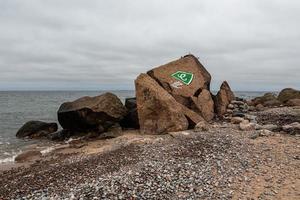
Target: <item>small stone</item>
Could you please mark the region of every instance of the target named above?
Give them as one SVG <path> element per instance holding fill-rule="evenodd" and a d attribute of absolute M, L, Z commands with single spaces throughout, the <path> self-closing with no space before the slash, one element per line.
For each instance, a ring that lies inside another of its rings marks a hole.
<path fill-rule="evenodd" d="M 263 129 L 264 129 L 268 130 L 273 131 L 279 128 L 277 127 L 279 126 L 272 124 L 265 124 L 267 125 L 263 125 L 262 128 Z"/>
<path fill-rule="evenodd" d="M 252 121 L 256 120 L 256 116 L 254 115 L 245 114 L 245 119 L 249 119 L 247 120 Z"/>
<path fill-rule="evenodd" d="M 229 109 L 234 109 L 234 105 L 232 104 L 230 104 L 226 107 Z"/>
<path fill-rule="evenodd" d="M 234 100 L 230 102 L 232 103 L 230 104 L 242 105 L 246 104 L 242 101 L 238 101 Z"/>
<path fill-rule="evenodd" d="M 231 123 L 236 124 L 237 124 L 241 123 L 244 119 L 240 117 L 232 117 L 231 119 Z"/>
<path fill-rule="evenodd" d="M 209 124 L 207 123 L 208 122 L 202 121 L 197 124 L 196 125 L 194 129 L 195 132 L 208 131 L 209 129 Z"/>
<path fill-rule="evenodd" d="M 240 129 L 246 131 L 255 130 L 255 124 L 253 123 L 251 123 L 247 120 L 243 120 L 239 125 Z"/>
<path fill-rule="evenodd" d="M 259 137 L 259 133 L 257 132 L 254 133 L 249 136 L 250 139 L 255 139 Z"/>
<path fill-rule="evenodd" d="M 233 113 L 233 110 L 229 109 L 228 110 L 227 108 L 226 113 L 231 114 Z"/>
<path fill-rule="evenodd" d="M 245 114 L 239 111 L 240 112 L 233 112 L 232 116 L 235 117 L 245 117 Z"/>
<path fill-rule="evenodd" d="M 261 130 L 259 132 L 260 137 L 261 136 L 271 136 L 275 134 L 271 131 L 266 129 L 265 129 Z"/>

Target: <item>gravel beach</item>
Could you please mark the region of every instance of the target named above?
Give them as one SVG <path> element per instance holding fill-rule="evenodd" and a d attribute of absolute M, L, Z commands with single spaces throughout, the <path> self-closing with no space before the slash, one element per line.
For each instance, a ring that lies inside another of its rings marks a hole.
<path fill-rule="evenodd" d="M 300 195 L 300 145 L 299 136 L 280 133 L 268 136 L 251 139 L 255 131 L 240 131 L 237 125 L 224 122 L 219 122 L 211 125 L 210 130 L 205 132 L 186 131 L 157 136 L 137 135 L 121 139 L 117 138 L 103 141 L 103 143 L 111 141 L 118 142 L 117 146 L 103 150 L 103 145 L 98 144 L 101 151 L 94 150 L 87 153 L 70 151 L 69 153 L 56 153 L 46 159 L 36 162 L 29 167 L 22 167 L 0 172 L 0 199 L 298 199 Z M 293 112 L 282 109 L 279 111 L 274 109 L 257 113 L 258 117 L 266 114 L 282 112 Z"/>

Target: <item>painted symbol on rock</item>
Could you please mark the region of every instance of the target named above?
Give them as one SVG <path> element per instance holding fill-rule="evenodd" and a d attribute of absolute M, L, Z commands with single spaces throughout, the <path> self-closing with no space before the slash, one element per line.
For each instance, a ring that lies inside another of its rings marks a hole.
<path fill-rule="evenodd" d="M 185 85 L 189 85 L 192 82 L 193 78 L 193 74 L 189 72 L 179 71 L 175 72 L 173 75 L 172 73 L 172 77 L 173 77 L 178 80 L 179 80 L 185 84 Z"/>
<path fill-rule="evenodd" d="M 177 81 L 171 84 L 172 87 L 177 89 L 182 88 L 180 87 L 184 85 L 179 81 Z"/>

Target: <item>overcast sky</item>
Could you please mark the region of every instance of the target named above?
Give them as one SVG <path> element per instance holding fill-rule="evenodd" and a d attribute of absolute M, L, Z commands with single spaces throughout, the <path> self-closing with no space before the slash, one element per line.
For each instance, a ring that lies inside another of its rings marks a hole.
<path fill-rule="evenodd" d="M 200 58 L 201 62 L 212 75 L 212 88 L 217 89 L 223 80 L 227 80 L 234 90 L 279 90 L 285 87 L 291 87 L 300 88 L 300 0 L 194 0 L 72 0 L 0 0 L 0 90 L 45 89 L 65 90 L 70 89 L 96 89 L 134 89 L 133 81 L 139 73 L 145 72 L 154 67 L 168 62 L 186 54 L 191 53 Z"/>

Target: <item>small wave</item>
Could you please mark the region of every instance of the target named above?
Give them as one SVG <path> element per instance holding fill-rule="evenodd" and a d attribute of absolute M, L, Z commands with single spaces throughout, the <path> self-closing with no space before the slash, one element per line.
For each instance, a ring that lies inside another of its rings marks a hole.
<path fill-rule="evenodd" d="M 0 159 L 0 164 L 12 162 L 14 162 L 15 158 L 17 155 L 14 155 L 14 156 L 2 159 Z"/>
<path fill-rule="evenodd" d="M 56 149 L 54 148 L 56 147 L 52 146 L 50 147 L 49 147 L 39 152 L 43 153 L 41 154 L 46 154 L 51 152 Z"/>

